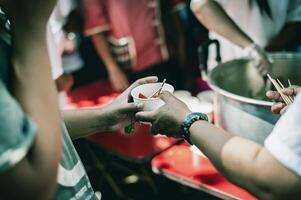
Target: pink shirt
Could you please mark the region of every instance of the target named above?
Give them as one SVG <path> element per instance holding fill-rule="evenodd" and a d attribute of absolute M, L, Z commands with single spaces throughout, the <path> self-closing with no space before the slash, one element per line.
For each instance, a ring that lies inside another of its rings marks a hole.
<path fill-rule="evenodd" d="M 130 39 L 133 45 L 131 49 L 133 58 L 132 67 L 132 71 L 141 71 L 161 62 L 169 59 L 169 54 L 167 48 L 165 34 L 162 24 L 161 15 L 160 0 L 84 0 L 85 18 L 85 34 L 88 36 L 102 32 L 108 32 L 110 37 L 118 40 L 125 37 Z M 174 0 L 171 2 L 175 9 L 179 6 L 179 3 Z"/>

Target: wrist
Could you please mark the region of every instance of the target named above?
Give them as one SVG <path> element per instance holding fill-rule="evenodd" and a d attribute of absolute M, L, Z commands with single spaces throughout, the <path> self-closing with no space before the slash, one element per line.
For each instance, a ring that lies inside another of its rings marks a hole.
<path fill-rule="evenodd" d="M 190 129 L 192 125 L 196 122 L 200 120 L 207 121 L 208 121 L 208 116 L 205 114 L 203 113 L 193 112 L 189 114 L 184 118 L 184 119 L 181 125 L 182 130 L 183 134 L 182 136 L 188 143 L 192 144 L 190 140 Z"/>

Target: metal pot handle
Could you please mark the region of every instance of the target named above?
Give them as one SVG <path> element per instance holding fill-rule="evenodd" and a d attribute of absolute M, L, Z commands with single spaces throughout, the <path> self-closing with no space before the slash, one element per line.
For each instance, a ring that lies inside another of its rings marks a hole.
<path fill-rule="evenodd" d="M 208 66 L 207 62 L 208 58 L 209 46 L 213 44 L 215 45 L 216 52 L 216 56 L 215 61 L 216 59 L 217 63 L 221 63 L 222 62 L 220 50 L 220 44 L 218 40 L 214 39 L 208 39 L 208 40 L 200 45 L 199 44 L 198 51 L 199 61 L 200 65 L 199 67 L 202 72 L 205 72 L 206 76 L 208 73 Z"/>

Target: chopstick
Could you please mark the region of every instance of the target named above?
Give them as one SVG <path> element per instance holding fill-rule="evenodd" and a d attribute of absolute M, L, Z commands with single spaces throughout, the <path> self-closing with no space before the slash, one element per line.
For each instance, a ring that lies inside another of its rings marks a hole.
<path fill-rule="evenodd" d="M 283 90 L 284 89 L 285 89 L 284 85 L 281 83 L 279 79 L 277 79 L 277 81 Z M 293 100 L 291 96 L 287 95 L 287 96 L 291 102 L 292 104 L 293 102 Z M 290 81 L 288 80 L 289 81 L 289 85 L 290 85 Z"/>
<path fill-rule="evenodd" d="M 149 99 L 155 96 L 155 95 L 159 95 L 161 92 L 164 85 L 166 81 L 166 79 L 164 79 L 160 87 L 154 94 L 147 98 Z"/>
<path fill-rule="evenodd" d="M 289 105 L 293 103 L 293 101 L 292 97 L 289 96 L 284 94 L 281 90 L 285 88 L 282 83 L 281 83 L 279 79 L 277 79 L 277 81 L 274 79 L 268 74 L 267 75 L 268 77 L 280 95 L 285 103 L 287 104 L 285 105 Z"/>

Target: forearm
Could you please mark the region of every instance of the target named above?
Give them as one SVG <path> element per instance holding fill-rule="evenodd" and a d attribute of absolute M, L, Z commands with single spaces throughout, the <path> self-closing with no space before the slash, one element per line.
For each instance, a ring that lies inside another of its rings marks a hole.
<path fill-rule="evenodd" d="M 92 35 L 91 38 L 93 43 L 100 58 L 101 58 L 104 63 L 106 67 L 109 72 L 113 70 L 118 66 L 115 60 L 111 54 L 110 50 L 109 45 L 105 36 L 104 33 L 97 33 L 99 34 Z"/>
<path fill-rule="evenodd" d="M 72 139 L 74 139 L 86 136 L 94 133 L 113 130 L 112 129 L 110 125 L 110 113 L 106 112 L 105 108 L 101 108 L 99 109 L 88 109 L 68 110 L 62 111 L 62 115 L 67 128 L 70 135 Z"/>
<path fill-rule="evenodd" d="M 221 173 L 224 176 L 232 182 L 247 190 L 261 199 L 272 199 L 276 197 L 281 198 L 284 198 L 280 195 L 294 193 L 296 188 L 292 186 L 292 182 L 297 182 L 299 181 L 294 174 L 290 172 L 282 165 L 270 155 L 266 149 L 254 142 L 240 137 L 235 136 L 210 124 L 203 121 L 198 121 L 192 125 L 190 129 L 192 142 L 201 149 L 204 154 L 207 155 L 214 165 Z"/>
<path fill-rule="evenodd" d="M 279 34 L 274 38 L 271 41 L 267 46 L 266 49 L 268 51 L 281 51 L 286 50 L 290 48 L 295 48 L 301 45 L 301 40 L 300 36 L 301 28 L 301 22 L 294 22 L 290 23 L 287 23 L 283 28 Z"/>
<path fill-rule="evenodd" d="M 216 2 L 212 0 L 201 0 L 202 3 L 196 4 L 192 4 L 192 9 L 194 13 L 200 22 L 201 22 L 210 30 L 215 32 L 219 34 L 241 47 L 244 48 L 248 46 L 253 43 L 252 39 L 237 26 L 233 21 L 225 12 L 221 6 Z"/>
<path fill-rule="evenodd" d="M 27 156 L 25 160 L 27 167 L 23 168 L 23 176 L 24 182 L 28 181 L 26 185 L 29 191 L 44 191 L 44 195 L 54 194 L 56 187 L 56 176 L 61 153 L 60 133 L 60 124 L 56 92 L 51 76 L 45 37 L 46 35 L 45 31 L 41 29 L 44 26 L 27 26 L 27 29 L 23 29 L 15 28 L 13 34 L 12 60 L 13 66 L 12 81 L 12 93 L 18 101 L 23 109 L 36 123 L 38 128 L 35 140 L 31 152 Z M 43 176 L 43 180 L 39 178 Z"/>

